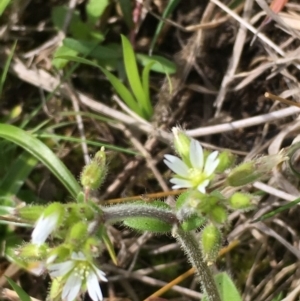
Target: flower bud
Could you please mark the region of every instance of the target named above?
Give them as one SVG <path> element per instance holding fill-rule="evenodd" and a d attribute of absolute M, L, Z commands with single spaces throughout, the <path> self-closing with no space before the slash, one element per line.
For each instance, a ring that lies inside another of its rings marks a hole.
<path fill-rule="evenodd" d="M 40 260 L 44 259 L 47 253 L 47 248 L 49 247 L 45 244 L 38 245 L 29 243 L 22 246 L 15 250 L 15 255 L 19 257 L 29 261 L 34 260 Z"/>
<path fill-rule="evenodd" d="M 234 187 L 241 186 L 251 183 L 258 179 L 253 162 L 246 162 L 234 168 L 229 174 L 227 178 L 227 181 L 229 185 Z"/>
<path fill-rule="evenodd" d="M 187 165 L 190 165 L 190 148 L 191 138 L 184 133 L 184 131 L 183 131 L 177 127 L 173 127 L 172 130 L 174 137 L 174 142 L 173 140 L 175 150 L 182 159 Z"/>
<path fill-rule="evenodd" d="M 205 260 L 209 262 L 214 262 L 216 259 L 221 246 L 221 235 L 220 231 L 215 225 L 211 224 L 210 224 L 205 227 L 201 233 L 201 242 L 202 252 Z"/>
<path fill-rule="evenodd" d="M 280 152 L 275 155 L 264 156 L 248 162 L 243 163 L 232 170 L 227 177 L 227 181 L 230 186 L 242 186 L 253 182 L 260 179 L 261 180 L 267 178 L 271 175 L 272 169 L 284 161 L 288 159 L 284 152 Z"/>
<path fill-rule="evenodd" d="M 219 164 L 216 169 L 216 172 L 223 172 L 227 169 L 231 167 L 234 163 L 235 159 L 235 157 L 230 151 L 226 150 L 222 152 L 218 155 L 219 162 L 220 160 Z"/>
<path fill-rule="evenodd" d="M 228 216 L 227 211 L 223 206 L 221 206 L 217 205 L 212 208 L 209 213 L 212 220 L 217 223 L 220 224 L 222 224 L 226 222 Z"/>
<path fill-rule="evenodd" d="M 251 196 L 252 195 L 239 192 L 235 192 L 229 199 L 229 203 L 232 209 L 249 209 L 252 207 L 251 204 Z"/>
<path fill-rule="evenodd" d="M 20 208 L 16 208 L 14 212 L 14 215 L 24 220 L 29 221 L 36 221 L 40 216 L 42 211 L 44 211 L 45 207 L 43 206 L 38 206 L 32 205 L 34 206 L 27 206 Z"/>
<path fill-rule="evenodd" d="M 106 175 L 106 158 L 103 146 L 96 154 L 94 158 L 92 159 L 90 163 L 85 166 L 81 174 L 80 179 L 82 186 L 86 189 L 98 189 L 102 183 Z"/>
<path fill-rule="evenodd" d="M 72 245 L 78 246 L 79 245 L 84 241 L 87 239 L 88 233 L 87 228 L 87 224 L 83 222 L 79 222 L 72 226 L 69 235 L 67 239 L 67 243 L 69 243 Z"/>

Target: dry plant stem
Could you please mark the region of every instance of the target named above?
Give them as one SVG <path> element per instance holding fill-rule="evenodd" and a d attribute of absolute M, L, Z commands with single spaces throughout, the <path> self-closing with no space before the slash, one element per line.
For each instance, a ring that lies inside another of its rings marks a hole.
<path fill-rule="evenodd" d="M 209 301 L 221 301 L 219 293 L 211 271 L 204 260 L 199 245 L 193 236 L 190 232 L 186 232 L 179 228 L 175 226 L 173 230 L 173 235 L 181 245 L 187 256 L 190 262 L 195 269 L 198 276 L 200 280 L 201 285 L 207 294 Z"/>
<path fill-rule="evenodd" d="M 300 109 L 291 107 L 262 115 L 236 121 L 213 126 L 202 127 L 187 131 L 187 134 L 193 137 L 197 137 L 221 133 L 247 127 L 253 126 L 287 117 L 299 113 Z M 138 129 L 142 132 L 149 133 L 163 141 L 169 143 L 172 139 L 172 134 L 160 129 L 155 129 L 149 124 L 143 124 L 137 121 L 133 118 L 119 111 L 113 109 L 79 92 L 77 94 L 81 104 L 85 105 L 94 111 L 113 118 L 128 125 Z M 18 60 L 11 63 L 10 72 L 14 73 L 17 77 L 35 86 L 39 86 L 43 89 L 50 92 L 56 89 L 56 87 L 60 85 L 59 80 L 53 77 L 48 73 L 41 69 L 35 71 L 28 68 Z M 62 87 L 61 92 L 68 100 L 70 97 L 66 90 Z M 4 65 L 1 63 L 7 60 L 7 57 L 1 57 L 0 65 Z"/>
<path fill-rule="evenodd" d="M 235 42 L 232 55 L 225 75 L 223 78 L 219 92 L 217 97 L 215 101 L 216 110 L 215 117 L 219 116 L 226 94 L 228 90 L 228 86 L 232 79 L 235 73 L 240 60 L 241 55 L 243 50 L 247 34 L 247 30 L 241 23 Z M 244 20 L 248 21 L 250 17 L 250 13 L 252 10 L 253 4 L 253 0 L 246 0 L 244 8 L 243 17 Z"/>

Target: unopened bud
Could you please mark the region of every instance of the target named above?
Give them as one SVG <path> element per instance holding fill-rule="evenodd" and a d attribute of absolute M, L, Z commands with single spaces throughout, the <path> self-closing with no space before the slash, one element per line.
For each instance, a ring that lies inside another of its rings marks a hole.
<path fill-rule="evenodd" d="M 223 172 L 229 168 L 233 165 L 235 161 L 235 156 L 230 152 L 231 151 L 225 150 L 218 155 L 219 163 L 218 167 L 216 168 L 216 172 Z"/>
<path fill-rule="evenodd" d="M 174 137 L 174 147 L 179 156 L 180 156 L 185 163 L 189 163 L 190 161 L 190 150 L 191 138 L 184 133 L 184 131 L 183 131 L 177 127 L 173 127 L 172 130 Z"/>
<path fill-rule="evenodd" d="M 251 195 L 239 192 L 235 192 L 229 199 L 229 203 L 232 209 L 249 209 L 252 207 L 251 204 Z"/>
<path fill-rule="evenodd" d="M 211 224 L 210 224 L 205 227 L 201 233 L 201 240 L 202 252 L 205 260 L 209 262 L 214 262 L 216 259 L 221 246 L 221 235 L 220 231 L 215 225 Z"/>
<path fill-rule="evenodd" d="M 91 161 L 90 163 L 85 166 L 81 174 L 80 180 L 82 185 L 85 189 L 98 189 L 102 183 L 106 175 L 106 157 L 105 152 L 103 146 L 100 151 L 97 152 L 95 156 Z"/>
<path fill-rule="evenodd" d="M 288 160 L 288 158 L 283 151 L 275 155 L 264 156 L 248 162 L 243 163 L 232 170 L 227 177 L 227 181 L 230 186 L 242 186 L 253 182 L 259 180 L 265 179 L 271 176 L 272 169 L 284 161 Z"/>
<path fill-rule="evenodd" d="M 24 220 L 29 221 L 36 221 L 40 216 L 42 211 L 43 212 L 45 208 L 44 206 L 38 206 L 32 205 L 34 206 L 27 206 L 20 208 L 15 209 L 14 214 L 16 216 Z"/>
<path fill-rule="evenodd" d="M 40 260 L 44 259 L 47 253 L 47 248 L 48 248 L 46 244 L 44 244 L 38 245 L 29 243 L 22 246 L 15 250 L 15 255 L 19 257 L 29 261 L 34 260 Z"/>
<path fill-rule="evenodd" d="M 72 226 L 70 233 L 67 239 L 67 243 L 77 246 L 83 242 L 84 241 L 85 241 L 88 235 L 87 226 L 87 224 L 83 222 L 79 222 Z"/>
<path fill-rule="evenodd" d="M 213 221 L 219 224 L 222 224 L 226 222 L 228 215 L 227 211 L 223 206 L 217 205 L 210 210 L 210 216 Z"/>

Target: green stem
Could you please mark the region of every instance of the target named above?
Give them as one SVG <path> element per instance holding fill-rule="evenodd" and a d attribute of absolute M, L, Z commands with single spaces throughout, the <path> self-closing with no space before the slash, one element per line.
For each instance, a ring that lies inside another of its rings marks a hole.
<path fill-rule="evenodd" d="M 201 284 L 204 290 L 207 294 L 209 301 L 221 301 L 221 299 L 212 273 L 206 262 L 203 259 L 202 253 L 199 245 L 191 233 L 183 231 L 181 228 L 175 226 L 173 231 L 173 235 L 181 245 L 188 257 L 190 262 L 195 269 L 198 276 Z"/>

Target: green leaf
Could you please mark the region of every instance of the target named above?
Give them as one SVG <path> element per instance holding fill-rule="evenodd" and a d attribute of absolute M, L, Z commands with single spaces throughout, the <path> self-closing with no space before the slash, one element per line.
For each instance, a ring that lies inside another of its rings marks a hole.
<path fill-rule="evenodd" d="M 142 112 L 134 98 L 130 92 L 122 82 L 115 76 L 110 72 L 103 68 L 99 66 L 95 63 L 89 60 L 80 57 L 64 56 L 59 56 L 58 58 L 68 59 L 68 60 L 77 62 L 82 63 L 96 67 L 102 70 L 102 71 L 106 76 L 118 94 L 127 105 L 130 109 L 140 116 L 144 118 L 146 118 L 145 117 Z"/>
<path fill-rule="evenodd" d="M 27 152 L 23 152 L 13 163 L 3 178 L 0 183 L 0 189 L 4 192 L 5 196 L 16 195 L 26 179 L 36 165 L 38 161 L 31 154 Z"/>
<path fill-rule="evenodd" d="M 146 101 L 145 106 L 151 117 L 153 114 L 153 108 L 150 99 L 149 79 L 149 75 L 151 67 L 156 63 L 154 62 L 149 62 L 143 70 L 142 75 L 142 81 L 143 89 L 145 93 L 145 99 Z"/>
<path fill-rule="evenodd" d="M 127 226 L 133 229 L 140 231 L 147 231 L 157 233 L 163 233 L 170 232 L 172 228 L 172 225 L 155 218 L 145 217 L 136 217 L 132 218 L 126 218 L 123 223 Z"/>
<path fill-rule="evenodd" d="M 163 13 L 162 17 L 164 18 L 168 18 L 169 16 L 174 10 L 178 4 L 179 4 L 180 0 L 170 0 L 167 5 Z M 152 53 L 153 50 L 160 33 L 162 29 L 164 24 L 164 20 L 160 20 L 159 24 L 158 24 L 153 38 L 151 42 L 150 47 L 149 53 Z"/>
<path fill-rule="evenodd" d="M 124 218 L 123 223 L 125 225 L 133 229 L 140 231 L 148 231 L 156 233 L 163 233 L 170 232 L 172 228 L 172 225 L 159 219 L 154 216 L 153 217 L 136 217 Z M 161 201 L 154 201 L 150 203 L 149 203 L 142 201 L 138 201 L 140 202 L 135 202 L 135 204 L 144 204 L 150 207 L 158 207 L 162 210 L 166 209 L 170 211 L 170 207 L 165 203 Z"/>
<path fill-rule="evenodd" d="M 139 104 L 140 108 L 143 108 L 144 113 L 147 114 L 146 119 L 150 118 L 151 116 L 150 112 L 148 111 L 147 110 L 146 99 L 146 95 L 143 89 L 136 62 L 136 58 L 132 47 L 129 41 L 125 36 L 121 35 L 123 51 L 123 56 L 126 73 L 131 89 L 135 97 Z"/>
<path fill-rule="evenodd" d="M 2 95 L 3 87 L 6 79 L 7 73 L 8 73 L 10 64 L 13 57 L 14 53 L 17 43 L 18 42 L 15 42 L 6 61 L 1 75 L 0 84 L 0 96 Z M 1 7 L 1 2 L 0 5 Z M 0 14 L 1 16 L 1 12 Z"/>
<path fill-rule="evenodd" d="M 241 296 L 233 282 L 226 272 L 224 272 L 218 274 L 214 276 L 220 295 L 222 301 L 242 301 L 242 300 Z M 202 298 L 202 301 L 208 301 L 210 300 L 207 296 L 207 295 Z"/>
<path fill-rule="evenodd" d="M 121 98 L 127 105 L 130 109 L 140 116 L 144 118 L 148 117 L 144 115 L 139 105 L 134 98 L 130 92 L 122 82 L 115 76 L 112 73 L 101 67 L 100 68 L 102 71 L 106 76 L 118 94 Z"/>
<path fill-rule="evenodd" d="M 73 11 L 72 14 L 70 23 L 68 28 L 70 33 L 75 37 L 73 38 L 82 39 L 88 39 L 92 31 L 91 27 L 86 23 L 82 22 L 78 11 Z M 69 9 L 65 6 L 55 6 L 52 10 L 51 15 L 52 21 L 54 25 L 57 29 L 62 30 L 64 29 L 64 24 L 66 16 L 69 11 Z"/>
<path fill-rule="evenodd" d="M 54 57 L 52 61 L 52 65 L 58 69 L 63 69 L 69 61 L 65 59 L 61 59 L 56 57 L 63 56 L 76 56 L 78 52 L 63 45 L 56 49 L 54 53 Z"/>
<path fill-rule="evenodd" d="M 86 9 L 87 14 L 88 18 L 88 21 L 92 23 L 93 24 L 95 24 L 99 18 L 100 18 L 110 2 L 109 0 L 100 0 L 102 1 L 96 0 L 90 0 L 87 2 Z"/>
<path fill-rule="evenodd" d="M 142 54 L 137 54 L 137 59 L 139 63 L 143 66 L 147 66 L 150 62 L 155 62 L 151 68 L 151 70 L 159 73 L 168 74 L 173 74 L 175 73 L 177 68 L 175 63 L 163 57 L 155 55 L 151 56 L 146 55 Z"/>
<path fill-rule="evenodd" d="M 66 167 L 48 147 L 43 143 L 39 140 L 35 138 L 30 134 L 19 128 L 12 125 L 4 124 L 0 124 L 0 137 L 4 139 L 8 140 L 20 146 L 32 155 L 46 166 L 60 181 L 66 188 L 72 196 L 72 197 L 76 198 L 77 194 L 82 190 L 77 182 L 77 181 L 71 173 Z"/>
<path fill-rule="evenodd" d="M 63 41 L 63 45 L 75 51 L 84 55 L 85 56 L 89 56 L 95 58 L 99 60 L 103 60 L 114 59 L 114 60 L 119 59 L 122 57 L 122 53 L 116 49 L 115 45 L 113 44 L 105 46 L 98 46 L 99 42 L 91 41 L 78 40 L 70 38 L 65 38 Z"/>
<path fill-rule="evenodd" d="M 6 278 L 8 282 L 19 297 L 21 301 L 31 301 L 31 299 L 29 295 L 18 285 L 11 279 L 8 277 L 6 277 Z"/>
<path fill-rule="evenodd" d="M 10 2 L 10 0 L 0 0 L 0 16 L 1 16 L 6 8 Z"/>
<path fill-rule="evenodd" d="M 129 29 L 133 29 L 134 25 L 132 18 L 132 9 L 131 0 L 119 0 L 120 5 L 123 15 L 124 20 L 126 23 Z"/>

